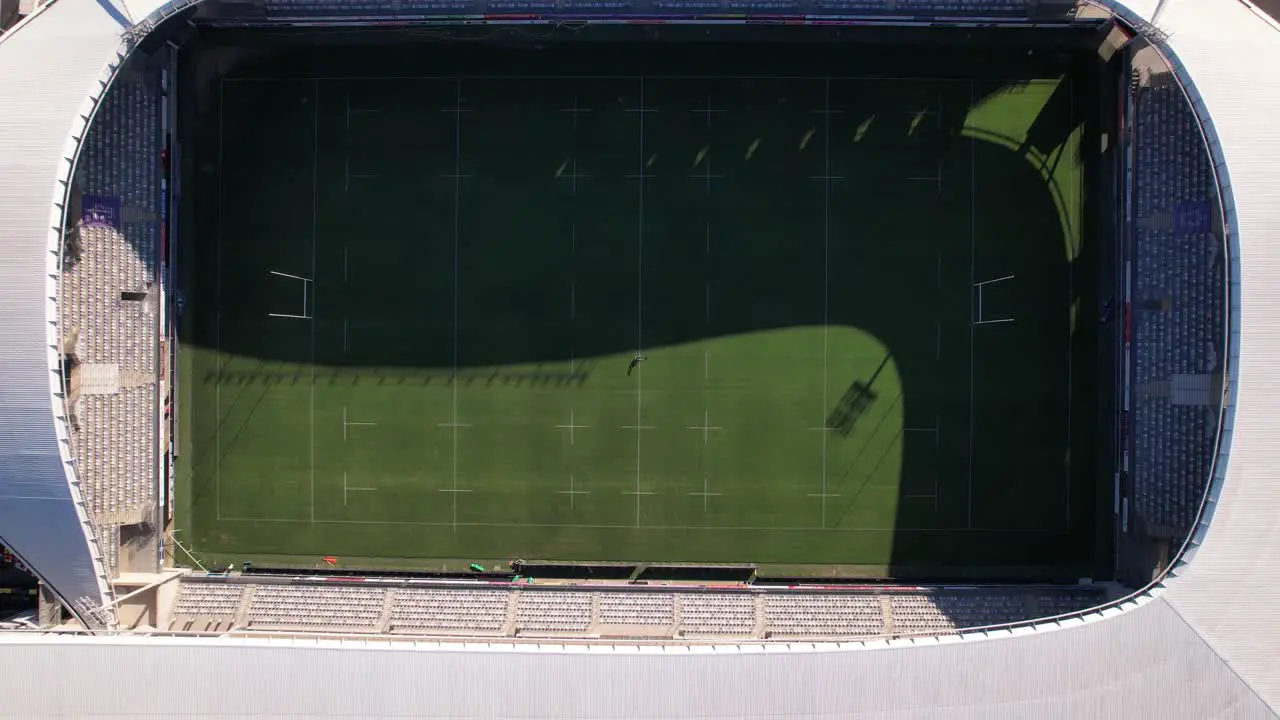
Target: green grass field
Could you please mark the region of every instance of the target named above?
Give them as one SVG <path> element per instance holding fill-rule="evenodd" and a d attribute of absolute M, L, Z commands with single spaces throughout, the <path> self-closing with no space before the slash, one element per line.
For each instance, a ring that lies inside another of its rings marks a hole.
<path fill-rule="evenodd" d="M 1088 433 L 1072 433 L 1073 413 L 1093 412 L 1092 368 L 1071 359 L 1094 322 L 1075 313 L 1090 281 L 1072 268 L 1083 241 L 1079 120 L 1065 112 L 1066 79 L 1032 80 L 469 76 L 413 79 L 226 79 L 215 86 L 216 158 L 202 223 L 187 247 L 178 529 L 202 560 L 312 565 L 333 554 L 346 566 L 442 568 L 520 558 L 565 561 L 750 562 L 788 572 L 874 576 L 1035 567 L 1055 571 L 1089 566 L 1093 466 Z"/>

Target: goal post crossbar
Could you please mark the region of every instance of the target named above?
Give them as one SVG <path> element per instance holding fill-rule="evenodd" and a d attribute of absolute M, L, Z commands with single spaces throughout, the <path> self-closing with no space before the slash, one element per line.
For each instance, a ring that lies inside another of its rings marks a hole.
<path fill-rule="evenodd" d="M 267 312 L 268 317 L 311 320 L 313 319 L 309 310 L 308 299 L 308 288 L 314 281 L 310 278 L 282 272 L 274 270 L 269 270 L 268 274 L 293 280 L 299 281 L 302 286 L 302 294 L 301 313 L 281 313 Z"/>

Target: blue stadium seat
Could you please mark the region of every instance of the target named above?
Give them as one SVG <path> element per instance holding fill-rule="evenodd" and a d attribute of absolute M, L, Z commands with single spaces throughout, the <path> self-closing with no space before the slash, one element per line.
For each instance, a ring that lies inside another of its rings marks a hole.
<path fill-rule="evenodd" d="M 1173 376 L 1211 373 L 1220 359 L 1216 347 L 1223 336 L 1223 281 L 1219 241 L 1203 227 L 1202 210 L 1217 202 L 1212 170 L 1195 118 L 1176 85 L 1165 84 L 1138 89 L 1135 119 L 1135 215 L 1134 300 L 1140 309 L 1134 314 L 1134 374 L 1132 498 L 1131 512 L 1149 528 L 1174 536 L 1184 534 L 1193 522 L 1211 463 L 1217 418 L 1215 408 L 1172 404 L 1167 388 Z"/>

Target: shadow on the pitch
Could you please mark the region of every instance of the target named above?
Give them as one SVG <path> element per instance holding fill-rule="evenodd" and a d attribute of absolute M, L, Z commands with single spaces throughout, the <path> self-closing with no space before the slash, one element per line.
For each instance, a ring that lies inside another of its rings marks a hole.
<path fill-rule="evenodd" d="M 1061 487 L 1061 477 L 1046 481 L 1043 470 L 1061 463 L 1060 433 L 1023 420 L 1028 406 L 1038 415 L 1055 413 L 1067 398 L 1035 396 L 1047 372 L 1066 376 L 1069 359 L 1057 347 L 1017 333 L 1042 321 L 1062 323 L 1060 337 L 1065 337 L 1063 241 L 1058 212 L 1040 174 L 1014 151 L 978 141 L 972 153 L 981 170 L 980 187 L 962 201 L 977 208 L 983 247 L 1019 267 L 1035 267 L 1045 282 L 1023 282 L 1009 300 L 1027 313 L 1006 342 L 986 335 L 948 353 L 943 368 L 932 352 L 933 324 L 928 322 L 929 353 L 919 353 L 920 332 L 894 304 L 910 293 L 873 267 L 841 279 L 844 302 L 828 305 L 821 279 L 826 256 L 822 236 L 737 237 L 732 251 L 707 260 L 700 246 L 651 227 L 642 253 L 633 224 L 639 208 L 580 200 L 584 215 L 565 217 L 565 228 L 590 212 L 601 229 L 614 224 L 605 263 L 573 265 L 532 237 L 517 233 L 485 239 L 484 255 L 470 246 L 456 251 L 453 238 L 405 236 L 386 253 L 385 275 L 360 291 L 385 303 L 377 315 L 354 319 L 338 315 L 350 300 L 325 287 L 342 275 L 342 254 L 321 250 L 319 277 L 304 281 L 320 288 L 296 309 L 315 319 L 269 320 L 266 308 L 282 308 L 279 292 L 263 281 L 275 259 L 258 257 L 252 241 L 219 232 L 216 203 L 194 208 L 194 245 L 187 257 L 195 266 L 183 327 L 182 343 L 258 361 L 253 367 L 223 367 L 196 373 L 196 381 L 244 390 L 291 384 L 574 388 L 588 381 L 598 368 L 593 360 L 794 326 L 854 328 L 881 341 L 887 353 L 873 374 L 853 380 L 825 411 L 825 427 L 844 442 L 874 436 L 878 443 L 848 450 L 852 460 L 828 470 L 841 488 L 829 528 L 857 530 L 847 524 L 888 462 L 899 464 L 894 539 L 887 574 L 897 578 L 1009 578 L 1073 564 L 1080 552 L 1062 536 L 1019 525 L 1045 484 Z M 346 237 L 343 244 L 388 247 L 388 239 L 438 210 L 439 199 L 420 190 L 380 209 L 367 237 Z M 915 196 L 893 198 L 881 191 L 866 212 L 888 227 L 925 222 Z M 807 208 L 813 205 L 813 187 L 781 184 L 740 199 L 748 205 Z M 944 129 L 941 151 L 967 157 L 969 144 L 958 112 Z M 1067 129 L 1048 122 L 1036 125 L 1028 141 L 1053 147 Z M 511 197 L 488 212 L 519 215 L 547 211 Z M 714 324 L 703 319 L 703 283 L 717 283 Z M 194 195 L 216 198 L 216 174 L 196 174 Z M 901 392 L 876 385 L 892 358 Z M 876 188 L 853 188 L 841 201 L 863 203 Z M 678 267 L 697 282 L 663 276 L 660 267 Z M 958 374 L 972 377 L 968 386 L 938 386 Z M 535 99 L 514 85 L 512 103 Z M 945 410 L 915 398 L 947 398 Z M 936 254 L 930 244 L 925 263 L 931 278 Z M 223 288 L 213 288 L 213 267 L 219 267 Z M 202 137 L 195 145 L 216 148 L 216 138 Z M 570 286 L 580 302 L 570 317 Z M 858 242 L 842 236 L 832 243 Z"/>

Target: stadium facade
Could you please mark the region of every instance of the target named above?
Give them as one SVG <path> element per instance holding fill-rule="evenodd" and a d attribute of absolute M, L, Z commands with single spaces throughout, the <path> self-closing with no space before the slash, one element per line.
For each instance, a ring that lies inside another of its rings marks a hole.
<path fill-rule="evenodd" d="M 855 641 L 668 643 L 485 640 L 459 643 L 361 635 L 321 636 L 285 632 L 201 638 L 166 632 L 119 634 L 112 565 L 78 473 L 65 383 L 59 285 L 71 185 L 85 137 L 130 54 L 162 21 L 196 4 L 54 0 L 0 39 L 0 218 L 0 388 L 0 536 L 93 634 L 0 634 L 2 666 L 11 682 L 15 714 L 130 715 L 145 707 L 170 714 L 278 714 L 581 717 L 629 716 L 1078 717 L 1275 717 L 1280 706 L 1280 621 L 1274 601 L 1280 541 L 1273 518 L 1280 505 L 1273 414 L 1280 401 L 1270 366 L 1277 307 L 1273 237 L 1280 234 L 1280 208 L 1270 181 L 1280 150 L 1272 109 L 1280 105 L 1280 26 L 1243 0 L 1155 0 L 1081 4 L 1076 12 L 1116 13 L 1123 25 L 1148 39 L 1169 66 L 1194 115 L 1220 195 L 1222 232 L 1226 239 L 1226 373 L 1216 459 L 1182 546 L 1151 585 L 1104 605 L 1047 619 L 941 635 L 923 634 Z M 975 12 L 985 3 L 958 2 L 949 23 Z"/>

